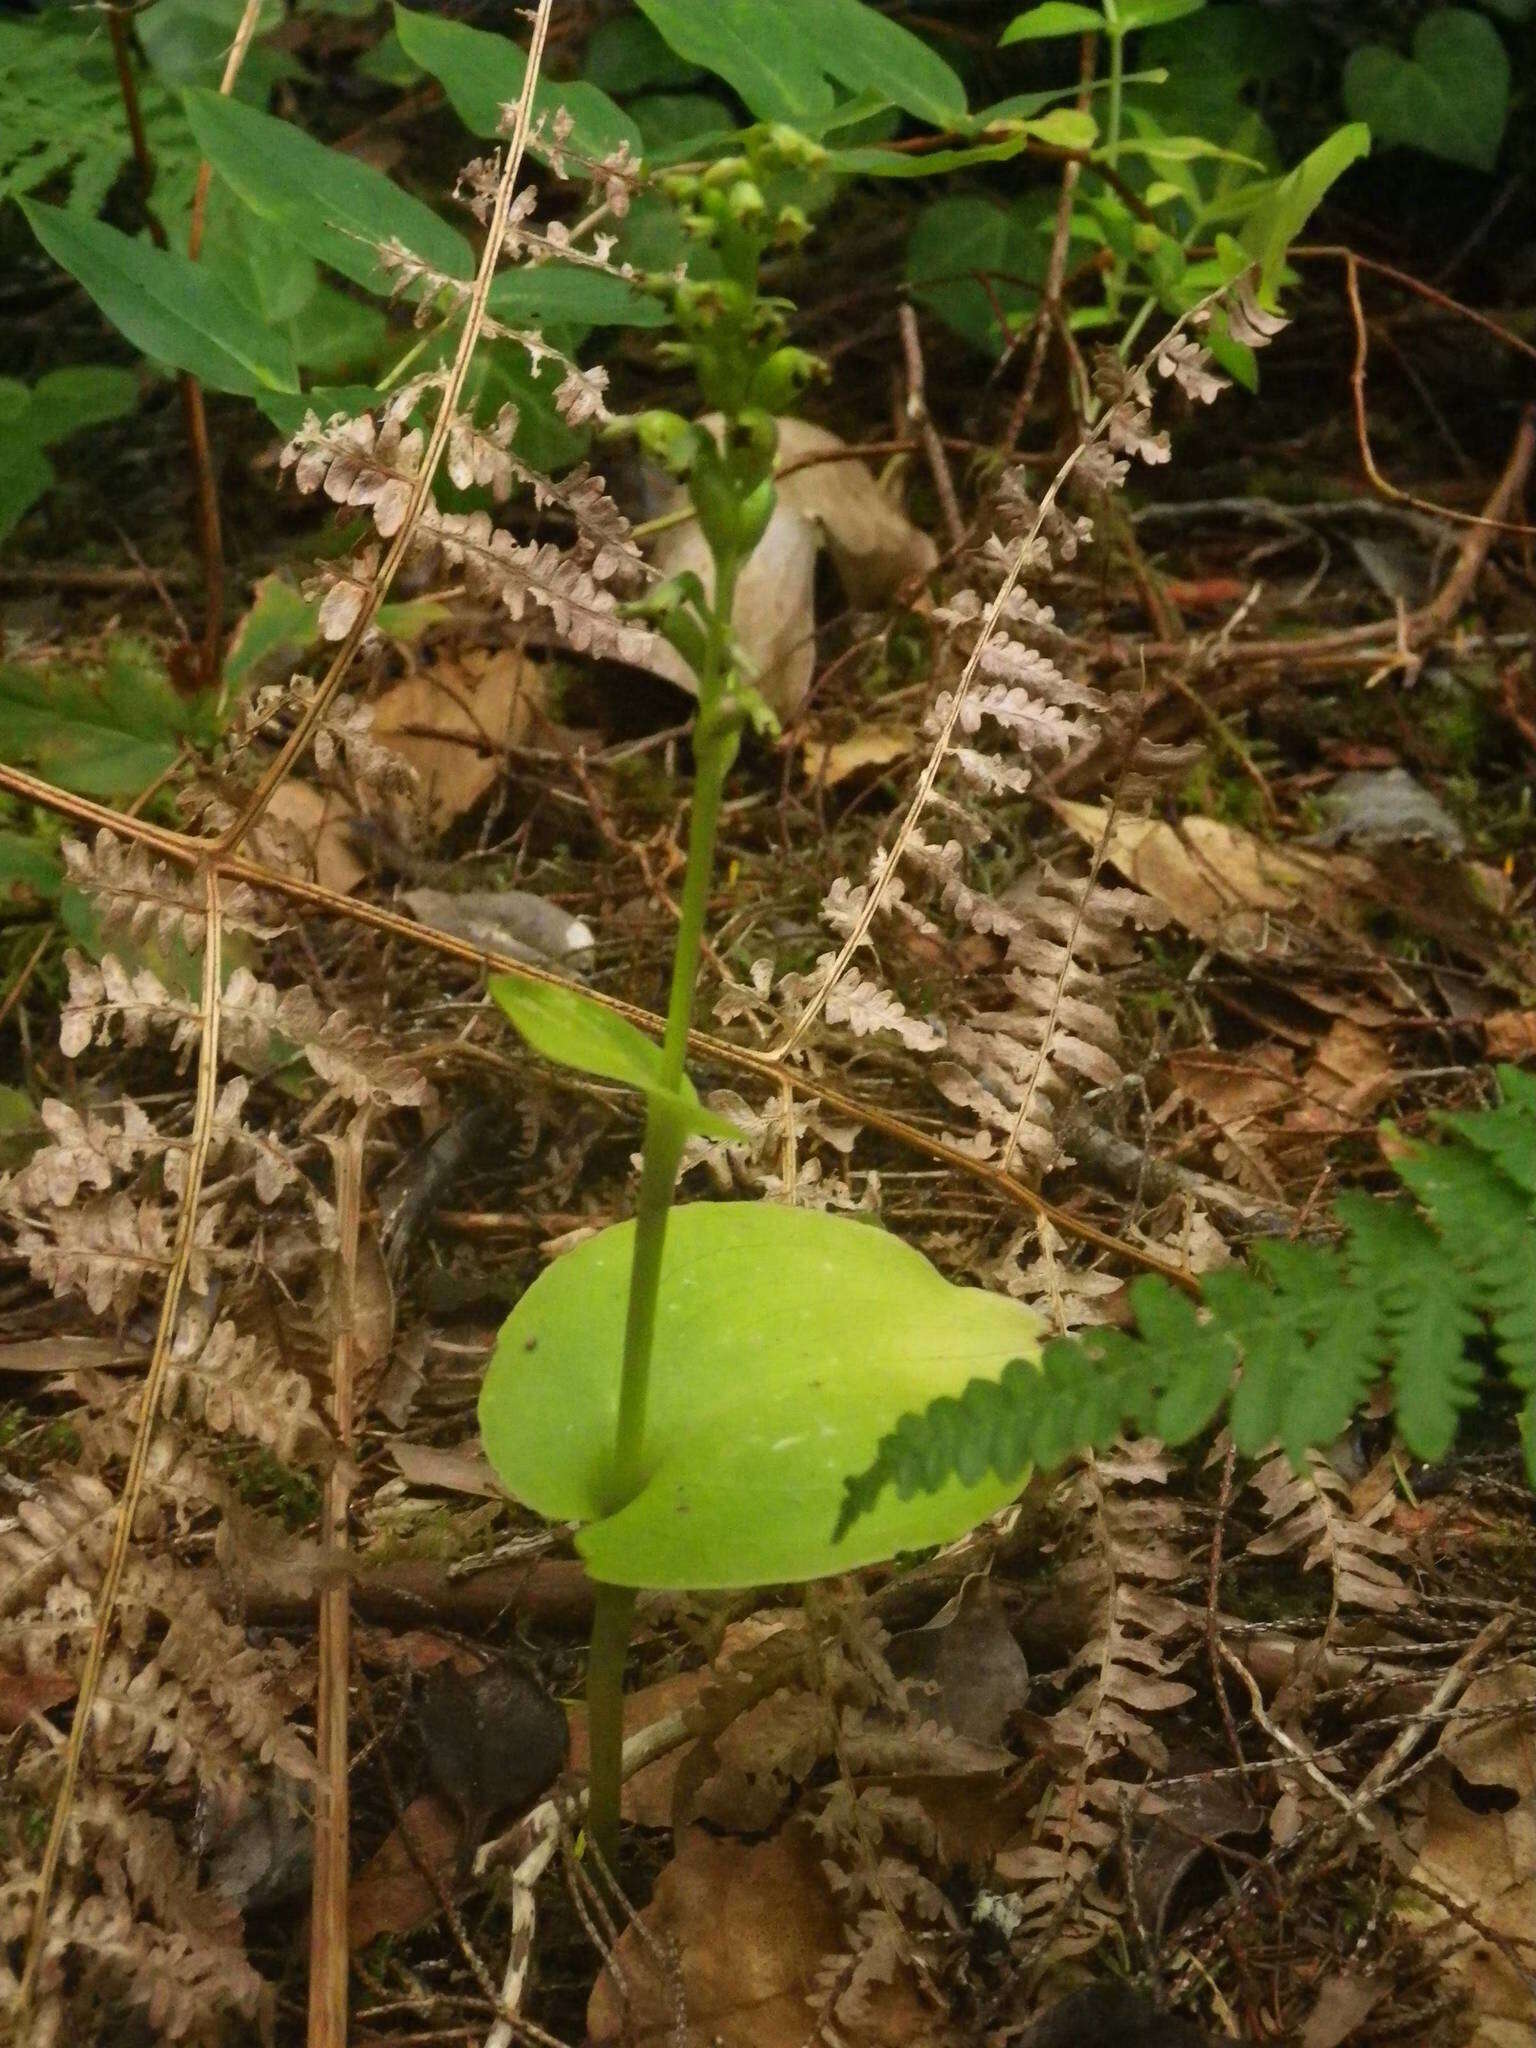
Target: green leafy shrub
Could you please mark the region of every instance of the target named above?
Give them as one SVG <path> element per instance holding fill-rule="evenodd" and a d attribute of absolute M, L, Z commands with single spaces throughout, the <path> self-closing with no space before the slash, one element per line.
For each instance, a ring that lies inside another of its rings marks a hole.
<path fill-rule="evenodd" d="M 0 541 L 54 482 L 54 473 L 46 451 L 76 433 L 120 417 L 132 410 L 137 400 L 137 380 L 127 371 L 104 366 L 80 366 L 49 372 L 30 388 L 16 379 L 0 378 L 0 435 L 4 436 L 5 461 L 0 470 Z"/>
<path fill-rule="evenodd" d="M 1225 1410 L 1238 1450 L 1252 1456 L 1276 1440 L 1295 1461 L 1335 1440 L 1384 1372 L 1390 1380 L 1399 1434 L 1410 1451 L 1427 1461 L 1444 1457 L 1486 1380 L 1483 1360 L 1490 1352 L 1521 1399 L 1520 1426 L 1528 1472 L 1536 1485 L 1536 1077 L 1504 1067 L 1501 1105 L 1483 1112 L 1444 1116 L 1439 1144 L 1390 1145 L 1391 1164 L 1412 1199 L 1392 1203 L 1354 1194 L 1335 1204 L 1342 1245 L 1274 1244 L 1255 1254 L 1252 1270 L 1207 1275 L 1198 1304 L 1156 1276 L 1137 1280 L 1130 1290 L 1137 1331 L 1104 1330 L 1047 1344 L 1040 1362 L 1014 1361 L 999 1380 L 976 1380 L 961 1394 L 903 1418 L 866 1469 L 847 1481 L 838 1532 L 850 1530 L 893 1486 L 900 1497 L 1059 1465 L 1074 1454 L 1104 1448 L 1128 1428 L 1178 1445 L 1202 1432 Z"/>

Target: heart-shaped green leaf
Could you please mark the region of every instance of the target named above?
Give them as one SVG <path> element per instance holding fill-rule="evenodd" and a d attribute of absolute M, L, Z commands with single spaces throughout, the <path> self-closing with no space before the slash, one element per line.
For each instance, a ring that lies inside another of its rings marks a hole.
<path fill-rule="evenodd" d="M 567 1253 L 537 1279 L 504 1325 L 479 1403 L 486 1453 L 512 1493 L 545 1516 L 584 1523 L 577 1544 L 596 1577 L 612 1583 L 663 1589 L 739 1587 L 806 1580 L 956 1538 L 1013 1497 L 1019 1482 L 988 1479 L 905 1501 L 888 1496 L 839 1543 L 832 1540 L 846 1475 L 864 1468 L 899 1415 L 1039 1351 L 1037 1321 L 1012 1299 L 952 1285 L 916 1250 L 869 1223 L 772 1204 L 703 1203 L 676 1208 L 669 1221 L 660 1283 L 642 1490 L 621 1510 L 606 1514 L 603 1489 L 612 1456 L 634 1224 L 616 1225 Z"/>
<path fill-rule="evenodd" d="M 1376 141 L 1385 146 L 1404 145 L 1487 171 L 1494 167 L 1506 124 L 1511 63 L 1499 33 L 1484 16 L 1469 9 L 1451 7 L 1428 14 L 1414 34 L 1411 58 L 1379 42 L 1365 45 L 1351 54 L 1343 73 L 1343 97 L 1349 114 L 1369 124 Z"/>
<path fill-rule="evenodd" d="M 524 981 L 510 975 L 490 978 L 487 989 L 533 1049 L 549 1061 L 636 1089 L 650 1102 L 658 1096 L 676 1101 L 685 1130 L 733 1141 L 744 1141 L 745 1134 L 723 1117 L 700 1105 L 692 1083 L 685 1075 L 678 1091 L 663 1080 L 661 1049 L 634 1026 L 574 986 Z"/>

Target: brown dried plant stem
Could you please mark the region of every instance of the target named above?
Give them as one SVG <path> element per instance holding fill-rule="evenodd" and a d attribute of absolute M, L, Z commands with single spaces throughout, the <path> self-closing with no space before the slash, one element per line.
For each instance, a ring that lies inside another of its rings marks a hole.
<path fill-rule="evenodd" d="M 204 621 L 199 663 L 201 681 L 206 688 L 216 681 L 220 665 L 225 576 L 219 502 L 202 388 L 190 373 L 181 372 L 177 380 L 192 467 L 198 541 L 204 584 Z M 107 6 L 106 13 L 116 70 L 144 205 L 147 229 L 157 249 L 168 248 L 166 232 L 150 205 L 156 170 L 143 125 L 125 13 L 118 6 Z"/>
<path fill-rule="evenodd" d="M 348 1708 L 350 1662 L 349 1584 L 344 1568 L 328 1570 L 319 1598 L 316 1748 L 321 1777 L 316 1806 L 311 1920 L 308 2048 L 346 2048 L 348 2011 L 349 1753 Z M 350 1487 L 349 1462 L 354 1420 L 354 1317 L 367 1115 L 364 1109 L 334 1146 L 338 1245 L 332 1300 L 332 1421 L 339 1454 L 326 1482 L 324 1540 L 328 1566 L 342 1565 L 348 1546 Z"/>
<path fill-rule="evenodd" d="M 549 30 L 553 0 L 537 0 L 522 91 L 518 101 L 487 227 L 483 251 L 465 311 L 458 346 L 402 520 L 364 594 L 358 612 L 294 730 L 221 840 L 220 853 L 236 852 L 312 739 L 367 636 L 392 583 L 410 549 L 451 432 L 482 327 L 530 132 L 533 100 Z"/>
<path fill-rule="evenodd" d="M 449 936 L 376 905 L 361 902 L 299 877 L 283 874 L 166 827 L 129 817 L 0 763 L 0 789 L 83 824 L 119 834 L 189 869 L 209 864 L 219 876 L 351 922 L 486 972 L 547 985 L 568 987 L 566 977 Z M 789 1085 L 796 1093 L 974 1181 L 1073 1238 L 1122 1257 L 1146 1271 L 1158 1273 L 1190 1293 L 1198 1290 L 1192 1274 L 1052 1203 L 1009 1174 L 897 1116 L 845 1092 L 812 1074 L 788 1067 L 777 1054 L 758 1052 L 693 1028 L 687 1040 L 691 1054 L 752 1076 L 776 1090 Z M 588 989 L 587 998 L 659 1039 L 666 1020 L 600 990 Z"/>
<path fill-rule="evenodd" d="M 221 909 L 218 871 L 209 863 L 203 867 L 206 918 L 201 995 L 201 1034 L 194 1116 L 186 1164 L 184 1185 L 157 1331 L 141 1395 L 134 1442 L 115 1519 L 112 1543 L 97 1596 L 94 1628 L 81 1675 L 63 1769 L 40 1871 L 18 2001 L 23 2014 L 30 2008 L 46 1943 L 50 1907 L 96 1694 L 112 1628 L 114 1610 L 142 1492 L 194 1238 L 199 1199 L 213 1131 L 218 1072 L 221 989 Z"/>

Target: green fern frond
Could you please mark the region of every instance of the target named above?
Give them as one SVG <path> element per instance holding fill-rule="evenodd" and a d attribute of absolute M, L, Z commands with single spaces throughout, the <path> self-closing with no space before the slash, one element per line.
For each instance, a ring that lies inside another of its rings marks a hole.
<path fill-rule="evenodd" d="M 1136 1331 L 1092 1331 L 1046 1345 L 1039 1367 L 1014 1360 L 997 1381 L 974 1380 L 964 1392 L 901 1419 L 866 1470 L 846 1481 L 839 1536 L 893 1485 L 903 1497 L 994 1472 L 1006 1479 L 1106 1446 L 1128 1428 L 1177 1445 L 1202 1432 L 1226 1406 L 1235 1443 L 1248 1456 L 1277 1441 L 1296 1463 L 1336 1439 L 1382 1374 L 1390 1376 L 1400 1437 L 1416 1456 L 1432 1461 L 1447 1454 L 1482 1382 L 1472 1345 L 1487 1334 L 1511 1385 L 1522 1395 L 1520 1429 L 1528 1472 L 1536 1485 L 1536 1078 L 1501 1068 L 1502 1103 L 1488 1111 L 1443 1117 L 1440 1143 L 1394 1147 L 1391 1163 L 1413 1203 L 1346 1196 L 1335 1207 L 1345 1238 L 1339 1246 L 1276 1244 L 1256 1252 L 1252 1268 L 1208 1275 L 1199 1305 L 1154 1276 L 1140 1279 L 1129 1290 Z"/>

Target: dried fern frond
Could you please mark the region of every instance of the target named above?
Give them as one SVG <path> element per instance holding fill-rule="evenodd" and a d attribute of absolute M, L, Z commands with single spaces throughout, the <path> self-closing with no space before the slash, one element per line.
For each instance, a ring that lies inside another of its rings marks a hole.
<path fill-rule="evenodd" d="M 1389 1490 L 1362 1511 L 1356 1508 L 1345 1480 L 1323 1456 L 1313 1452 L 1300 1472 L 1283 1451 L 1263 1464 L 1248 1482 L 1261 1499 L 1268 1529 L 1247 1545 L 1247 1556 L 1267 1558 L 1299 1555 L 1303 1570 L 1326 1569 L 1330 1583 L 1330 1610 L 1324 1636 L 1330 1635 L 1344 1607 L 1389 1615 L 1412 1603 L 1415 1592 L 1401 1575 L 1401 1562 L 1408 1550 L 1407 1542 L 1388 1527 L 1396 1501 Z"/>
<path fill-rule="evenodd" d="M 993 505 L 994 530 L 970 565 L 973 580 L 937 609 L 954 680 L 936 694 L 924 727 L 933 749 L 892 843 L 876 851 L 866 881 L 836 880 L 824 901 L 822 916 L 843 942 L 808 975 L 786 975 L 779 992 L 789 1026 L 778 1051 L 793 1053 L 819 1015 L 861 1034 L 885 1032 L 918 1053 L 943 1053 L 931 1070 L 941 1094 L 976 1120 L 958 1141 L 1010 1167 L 1017 1152 L 1043 1167 L 1055 1157 L 1054 1106 L 1085 1080 L 1104 1087 L 1119 1079 L 1116 1020 L 1104 983 L 1104 966 L 1128 956 L 1117 944 L 1119 927 L 1165 921 L 1155 906 L 1135 892 L 1099 887 L 1097 855 L 1084 873 L 1044 864 L 1000 895 L 972 879 L 975 851 L 992 836 L 992 822 L 974 808 L 973 796 L 1006 800 L 1027 794 L 1039 768 L 1050 768 L 1100 742 L 1110 707 L 1099 689 L 1069 672 L 1065 639 L 1050 608 L 1021 587 L 1073 558 L 1092 533 L 1091 522 L 1062 503 L 1067 484 L 1103 492 L 1122 483 L 1130 457 L 1161 463 L 1170 454 L 1166 436 L 1151 425 L 1155 371 L 1201 402 L 1222 388 L 1206 350 L 1186 331 L 1210 316 L 1209 304 L 1166 337 L 1139 367 L 1107 357 L 1095 380 L 1099 417 L 1038 502 L 1022 469 L 1003 475 Z M 1010 1003 L 938 1020 L 917 1019 L 859 955 L 870 946 L 877 917 L 899 915 L 931 937 L 941 933 L 934 914 L 1006 946 Z M 929 808 L 942 809 L 955 835 L 941 846 L 925 838 L 921 825 Z M 1241 283 L 1226 296 L 1240 318 L 1252 295 Z"/>
<path fill-rule="evenodd" d="M 67 839 L 61 848 L 69 880 L 90 897 L 106 926 L 124 928 L 136 940 L 153 934 L 163 945 L 179 940 L 192 952 L 202 948 L 205 926 L 205 904 L 200 882 L 187 871 L 156 860 L 143 845 L 121 841 L 104 828 L 90 845 Z M 220 891 L 224 922 L 231 928 L 262 938 L 274 937 L 281 927 L 266 923 L 260 916 L 256 894 L 247 885 L 226 883 Z"/>

